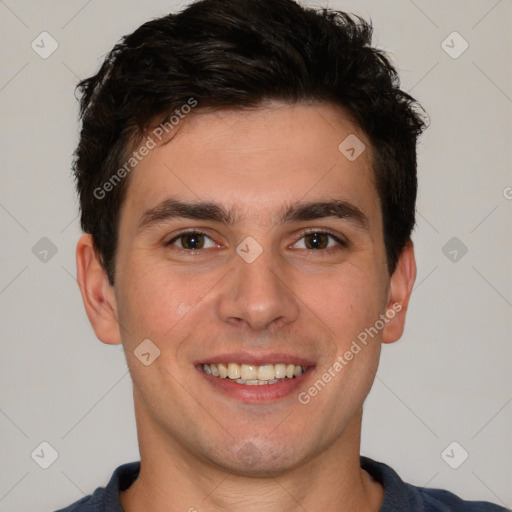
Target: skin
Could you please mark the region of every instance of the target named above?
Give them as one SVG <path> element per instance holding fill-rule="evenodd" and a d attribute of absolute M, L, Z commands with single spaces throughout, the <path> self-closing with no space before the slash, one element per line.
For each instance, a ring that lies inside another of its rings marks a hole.
<path fill-rule="evenodd" d="M 412 244 L 406 246 L 391 277 L 387 271 L 379 197 L 374 185 L 371 149 L 368 139 L 342 110 L 326 104 L 290 106 L 271 102 L 251 111 L 229 110 L 189 115 L 178 127 L 172 141 L 151 151 L 132 173 L 120 220 L 115 284 L 112 288 L 93 248 L 91 235 L 83 235 L 77 246 L 78 279 L 87 313 L 98 339 L 107 344 L 123 343 L 132 378 L 141 460 L 141 475 L 121 497 L 125 511 L 290 511 L 307 510 L 378 511 L 383 499 L 383 488 L 359 467 L 362 407 L 376 374 L 382 344 L 400 339 L 416 271 Z M 314 367 L 297 390 L 278 400 L 250 404 L 217 391 L 194 366 L 199 359 L 204 362 L 216 355 L 243 351 L 253 354 L 287 353 L 314 362 Z M 234 212 L 237 217 L 232 225 L 209 220 L 172 218 L 138 231 L 144 212 L 170 197 L 188 202 L 213 201 Z M 296 398 L 326 372 L 364 330 L 395 304 L 402 308 L 379 332 L 306 406 Z M 279 222 L 280 213 L 291 203 L 328 201 L 335 199 L 346 201 L 358 208 L 367 218 L 366 228 L 350 218 L 326 217 L 315 220 Z M 165 245 L 184 230 L 193 228 L 207 235 L 205 248 L 187 252 L 179 246 L 190 238 Z M 349 161 L 337 148 L 349 134 L 355 134 L 367 148 L 355 161 Z M 261 255 L 250 265 L 237 254 L 236 247 L 249 235 L 264 249 Z M 133 353 L 143 339 L 149 339 L 160 349 L 160 356 L 147 367 Z M 327 249 L 313 249 L 304 231 L 328 231 L 348 243 L 344 247 L 329 237 Z"/>

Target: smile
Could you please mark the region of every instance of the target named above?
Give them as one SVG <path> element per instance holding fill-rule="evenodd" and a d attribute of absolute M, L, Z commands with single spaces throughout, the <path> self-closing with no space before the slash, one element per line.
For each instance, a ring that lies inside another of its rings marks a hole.
<path fill-rule="evenodd" d="M 257 365 L 232 363 L 224 363 L 214 364 L 203 364 L 202 368 L 205 374 L 222 379 L 229 379 L 239 384 L 248 385 L 269 385 L 276 384 L 286 379 L 292 379 L 300 376 L 306 371 L 306 367 L 299 365 L 282 363 Z"/>

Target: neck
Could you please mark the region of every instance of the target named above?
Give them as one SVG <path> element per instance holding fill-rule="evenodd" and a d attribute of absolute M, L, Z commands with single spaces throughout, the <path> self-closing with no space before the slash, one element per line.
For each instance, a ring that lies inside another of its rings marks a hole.
<path fill-rule="evenodd" d="M 167 511 L 228 512 L 243 510 L 247 512 L 291 512 L 309 510 L 335 510 L 339 512 L 377 512 L 382 502 L 384 493 L 382 487 L 360 468 L 359 457 L 361 422 L 360 412 L 347 426 L 336 442 L 303 464 L 278 474 L 269 473 L 265 476 L 251 476 L 235 474 L 201 459 L 189 452 L 150 423 L 137 416 L 141 462 L 140 475 L 130 488 L 120 494 L 124 512 L 133 512 L 143 510 L 147 512 Z"/>

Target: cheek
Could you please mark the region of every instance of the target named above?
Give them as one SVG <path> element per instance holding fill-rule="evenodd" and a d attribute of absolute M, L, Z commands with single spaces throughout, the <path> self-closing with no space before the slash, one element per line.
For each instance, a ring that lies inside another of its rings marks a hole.
<path fill-rule="evenodd" d="M 353 265 L 347 265 L 344 269 L 325 275 L 319 282 L 316 278 L 316 285 L 305 285 L 301 293 L 309 307 L 325 324 L 334 334 L 336 339 L 349 344 L 360 332 L 374 324 L 384 310 L 386 302 L 385 286 L 376 279 L 375 274 L 370 271 L 368 267 L 361 267 Z"/>
<path fill-rule="evenodd" d="M 119 319 L 122 327 L 126 332 L 128 339 L 143 337 L 159 337 L 164 330 L 170 328 L 185 313 L 189 299 L 186 294 L 193 294 L 187 287 L 182 286 L 179 279 L 172 279 L 158 264 L 148 265 L 138 264 L 136 260 L 127 262 L 119 273 L 118 292 Z"/>
<path fill-rule="evenodd" d="M 123 342 L 133 345 L 145 338 L 154 339 L 157 344 L 168 346 L 172 338 L 174 345 L 178 345 L 180 340 L 197 327 L 197 315 L 210 301 L 208 294 L 219 279 L 217 275 L 201 274 L 172 270 L 166 261 L 144 260 L 142 256 L 127 261 L 119 275 L 123 277 L 119 282 L 118 293 L 119 319 L 124 331 Z"/>

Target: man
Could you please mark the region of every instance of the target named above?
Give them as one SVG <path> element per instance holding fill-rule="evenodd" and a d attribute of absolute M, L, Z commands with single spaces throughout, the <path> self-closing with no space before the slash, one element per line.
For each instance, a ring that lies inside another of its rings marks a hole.
<path fill-rule="evenodd" d="M 84 234 L 77 245 L 78 279 L 87 314 L 98 338 L 106 344 L 123 344 L 132 379 L 141 461 L 118 467 L 108 485 L 64 510 L 76 512 L 247 511 L 503 511 L 490 503 L 464 501 L 447 491 L 424 489 L 405 484 L 389 466 L 359 456 L 362 408 L 375 376 L 382 344 L 400 339 L 416 272 L 412 242 L 416 192 L 416 140 L 425 125 L 416 102 L 400 89 L 395 71 L 382 53 L 371 47 L 371 27 L 363 21 L 342 13 L 304 9 L 291 0 L 202 0 L 180 13 L 148 22 L 115 46 L 96 75 L 81 83 L 82 130 L 75 163 Z"/>

